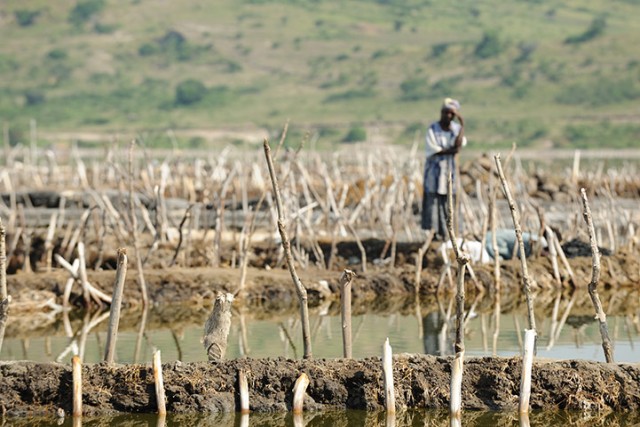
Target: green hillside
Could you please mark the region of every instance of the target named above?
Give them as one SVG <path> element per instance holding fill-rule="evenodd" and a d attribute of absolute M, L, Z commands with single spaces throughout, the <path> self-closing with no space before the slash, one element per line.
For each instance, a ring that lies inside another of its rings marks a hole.
<path fill-rule="evenodd" d="M 322 143 L 362 138 L 361 126 L 369 139 L 380 134 L 395 144 L 411 142 L 427 123 L 437 118 L 442 97 L 452 96 L 461 100 L 471 143 L 481 147 L 510 146 L 513 141 L 524 147 L 638 147 L 640 139 L 640 0 L 553 1 L 549 0 L 435 2 L 430 0 L 215 0 L 211 1 L 129 0 L 5 0 L 0 3 L 0 121 L 8 123 L 12 144 L 28 135 L 29 119 L 36 119 L 39 130 L 102 132 L 106 133 L 198 129 L 280 129 L 288 119 L 293 136 L 312 132 Z M 204 141 L 193 137 L 189 143 L 196 147 Z"/>

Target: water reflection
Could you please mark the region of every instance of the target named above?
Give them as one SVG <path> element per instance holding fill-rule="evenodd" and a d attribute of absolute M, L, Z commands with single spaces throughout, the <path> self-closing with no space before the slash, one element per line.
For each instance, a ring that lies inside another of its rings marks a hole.
<path fill-rule="evenodd" d="M 379 303 L 375 301 L 354 308 L 353 327 L 353 355 L 357 358 L 380 356 L 382 342 L 388 337 L 395 353 L 406 352 L 451 355 L 455 320 L 452 298 L 446 301 L 428 300 L 417 306 L 413 300 L 387 298 Z M 80 313 L 73 312 L 46 317 L 44 322 L 38 323 L 38 317 L 10 317 L 0 359 L 68 362 L 73 354 L 80 354 L 87 363 L 102 361 L 105 349 L 108 312 Z M 207 360 L 201 341 L 204 323 L 211 308 L 206 306 L 169 306 L 153 308 L 147 311 L 122 312 L 115 359 L 119 363 L 150 362 L 155 349 L 161 350 L 165 362 L 178 360 L 189 362 Z M 604 361 L 598 328 L 587 292 L 565 295 L 559 293 L 538 296 L 536 300 L 536 314 L 538 325 L 538 357 L 559 359 L 574 358 Z M 297 305 L 269 311 L 241 308 L 233 312 L 227 357 L 301 357 L 302 343 Z M 522 326 L 526 324 L 526 310 L 517 299 L 507 299 L 503 296 L 504 301 L 491 297 L 479 298 L 468 305 L 464 322 L 466 354 L 470 356 L 511 356 L 521 353 Z M 635 341 L 640 333 L 640 320 L 637 292 L 603 294 L 610 332 L 615 348 L 615 361 L 634 362 L 640 357 Z M 336 358 L 342 355 L 341 329 L 339 307 L 333 302 L 311 310 L 311 328 L 314 356 L 320 358 Z"/>
<path fill-rule="evenodd" d="M 5 420 L 7 425 L 44 427 L 49 426 L 73 426 L 77 425 L 97 427 L 116 426 L 146 427 L 177 426 L 241 426 L 258 426 L 263 427 L 290 426 L 294 427 L 303 426 L 311 427 L 320 426 L 361 426 L 365 427 L 390 426 L 400 427 L 409 426 L 442 427 L 451 425 L 447 411 L 421 410 L 417 409 L 398 412 L 391 420 L 385 412 L 369 412 L 353 410 L 322 412 L 306 412 L 296 418 L 290 413 L 254 413 L 244 416 L 238 413 L 205 415 L 199 414 L 170 414 L 163 418 L 156 415 L 125 415 L 94 417 L 85 417 L 80 420 L 81 424 L 73 424 L 73 420 L 69 418 L 58 420 L 54 418 L 29 418 Z M 630 413 L 617 413 L 597 414 L 562 412 L 534 412 L 525 417 L 519 417 L 516 413 L 506 412 L 464 411 L 460 420 L 460 425 L 476 427 L 504 427 L 518 425 L 522 427 L 563 426 L 597 427 L 602 426 L 612 427 L 637 425 L 640 421 L 640 414 Z"/>

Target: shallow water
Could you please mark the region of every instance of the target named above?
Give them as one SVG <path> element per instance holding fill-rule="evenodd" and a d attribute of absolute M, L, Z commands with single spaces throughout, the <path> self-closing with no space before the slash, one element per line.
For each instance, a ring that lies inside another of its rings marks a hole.
<path fill-rule="evenodd" d="M 8 425 L 51 426 L 151 426 L 155 427 L 168 426 L 259 426 L 263 427 L 290 426 L 294 427 L 311 426 L 394 426 L 398 427 L 409 426 L 442 427 L 452 425 L 447 411 L 417 410 L 399 411 L 394 417 L 389 417 L 383 412 L 369 412 L 353 410 L 324 412 L 306 412 L 296 417 L 289 413 L 243 415 L 239 414 L 191 415 L 167 415 L 164 419 L 154 415 L 127 415 L 96 417 L 86 417 L 74 424 L 70 418 L 59 420 L 52 418 L 10 420 Z M 591 426 L 595 427 L 602 426 L 612 427 L 637 425 L 640 421 L 640 415 L 613 413 L 599 415 L 594 414 L 563 412 L 534 412 L 523 418 L 514 413 L 505 412 L 465 411 L 458 425 L 480 427 L 513 426 Z"/>
<path fill-rule="evenodd" d="M 425 353 L 439 355 L 452 354 L 455 318 L 447 314 L 451 307 L 447 306 L 413 315 L 362 314 L 353 318 L 353 354 L 355 358 L 380 356 L 383 343 L 388 336 L 394 353 Z M 249 357 L 275 357 L 300 358 L 302 354 L 302 341 L 300 323 L 296 313 L 263 320 L 234 313 L 228 343 L 227 358 Z M 204 319 L 199 323 L 156 326 L 142 334 L 133 330 L 120 332 L 117 343 L 117 361 L 121 363 L 150 362 L 155 349 L 160 349 L 163 362 L 179 360 L 189 362 L 207 360 L 201 341 Z M 580 359 L 604 361 L 598 324 L 592 316 L 564 316 L 561 309 L 554 318 L 538 318 L 537 357 L 556 359 Z M 68 345 L 74 340 L 61 333 L 24 339 L 5 337 L 0 360 L 69 361 L 75 348 L 82 353 L 84 362 L 91 363 L 102 361 L 106 339 L 107 316 L 102 323 L 86 336 L 84 343 L 78 325 L 74 330 L 76 347 Z M 500 314 L 498 323 L 494 313 L 477 314 L 472 311 L 467 324 L 465 342 L 467 356 L 515 356 L 520 354 L 521 338 L 528 319 L 522 314 Z M 616 362 L 637 362 L 640 358 L 638 314 L 622 316 L 611 316 L 607 318 L 611 338 L 614 343 L 614 354 Z M 317 358 L 336 358 L 342 356 L 341 320 L 339 315 L 323 315 L 316 313 L 311 316 L 312 343 L 313 355 Z"/>

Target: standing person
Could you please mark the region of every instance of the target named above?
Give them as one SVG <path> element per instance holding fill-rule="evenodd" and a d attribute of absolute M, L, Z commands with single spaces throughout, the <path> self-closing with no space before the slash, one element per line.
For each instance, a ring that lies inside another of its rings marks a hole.
<path fill-rule="evenodd" d="M 426 136 L 426 160 L 423 185 L 423 198 L 421 224 L 422 229 L 435 231 L 434 239 L 443 240 L 448 237 L 446 222 L 447 210 L 448 176 L 451 171 L 453 183 L 453 197 L 455 202 L 456 180 L 456 155 L 467 142 L 464 132 L 464 120 L 460 113 L 460 104 L 456 99 L 446 98 L 443 103 L 441 110 L 440 120 L 431 124 L 428 129 Z"/>

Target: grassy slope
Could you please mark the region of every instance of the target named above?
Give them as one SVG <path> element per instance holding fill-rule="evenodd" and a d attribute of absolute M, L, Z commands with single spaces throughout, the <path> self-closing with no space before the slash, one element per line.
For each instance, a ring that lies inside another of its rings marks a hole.
<path fill-rule="evenodd" d="M 436 118 L 442 98 L 449 94 L 462 100 L 470 139 L 480 144 L 549 146 L 592 146 L 607 145 L 636 146 L 640 135 L 640 63 L 638 59 L 640 1 L 632 0 L 565 1 L 560 4 L 547 0 L 506 2 L 463 0 L 453 3 L 411 0 L 259 1 L 230 1 L 106 0 L 104 8 L 78 28 L 67 21 L 76 1 L 6 0 L 0 4 L 0 115 L 15 128 L 25 127 L 30 117 L 36 118 L 41 129 L 106 131 L 261 126 L 277 129 L 290 118 L 292 131 L 321 127 L 338 129 L 323 133 L 338 140 L 352 123 L 382 126 L 395 141 L 410 141 L 418 127 Z M 175 85 L 188 78 L 200 80 L 208 89 L 202 100 L 188 107 L 175 104 Z M 596 17 L 605 17 L 604 33 L 577 45 L 564 43 L 567 37 L 582 35 Z M 172 29 L 187 39 L 181 52 L 163 51 L 158 41 Z M 495 35 L 498 53 L 482 59 L 474 52 L 486 34 Z M 17 25 L 15 10 L 40 11 L 32 26 Z M 145 43 L 161 51 L 145 56 L 138 51 Z M 109 27 L 104 34 L 96 30 L 96 24 Z M 32 95 L 31 105 L 25 105 L 25 93 Z M 402 84 L 411 89 L 403 93 Z"/>

